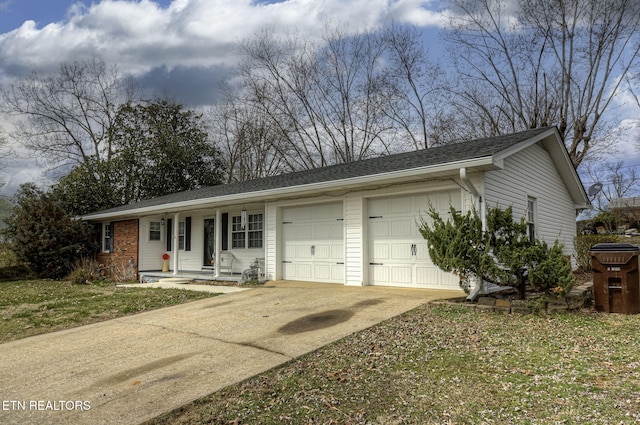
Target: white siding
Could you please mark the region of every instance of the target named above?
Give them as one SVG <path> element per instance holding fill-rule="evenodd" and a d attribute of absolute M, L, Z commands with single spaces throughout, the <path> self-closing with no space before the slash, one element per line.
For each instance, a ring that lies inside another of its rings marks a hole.
<path fill-rule="evenodd" d="M 138 270 L 161 270 L 163 261 L 162 256 L 166 251 L 167 226 L 161 226 L 161 241 L 149 241 L 149 223 L 153 221 L 156 222 L 160 222 L 162 218 L 161 216 L 155 216 L 153 217 L 145 217 L 139 220 L 139 259 Z"/>
<path fill-rule="evenodd" d="M 512 205 L 514 220 L 526 216 L 528 197 L 536 198 L 537 206 L 536 232 L 538 237 L 552 245 L 557 238 L 564 246 L 564 252 L 567 256 L 573 253 L 573 242 L 576 232 L 575 220 L 576 216 L 574 204 L 556 169 L 547 151 L 539 145 L 534 145 L 505 159 L 503 170 L 486 172 L 485 177 L 485 207 L 490 208 L 497 206 L 504 208 Z"/>
<path fill-rule="evenodd" d="M 364 266 L 364 259 L 366 255 L 363 251 L 365 244 L 364 224 L 365 206 L 364 198 L 360 197 L 346 199 L 344 203 L 344 219 L 345 247 L 345 265 L 346 285 L 360 286 L 364 284 L 365 278 L 364 274 L 366 270 Z"/>
<path fill-rule="evenodd" d="M 267 204 L 265 207 L 265 269 L 266 279 L 270 280 L 279 279 L 281 276 L 278 265 L 280 256 L 278 246 L 280 227 L 281 227 L 278 222 L 279 216 L 279 209 L 273 204 Z"/>

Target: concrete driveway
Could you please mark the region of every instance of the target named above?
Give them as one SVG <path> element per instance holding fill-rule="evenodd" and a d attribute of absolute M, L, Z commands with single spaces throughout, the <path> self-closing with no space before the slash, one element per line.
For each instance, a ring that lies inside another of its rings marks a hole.
<path fill-rule="evenodd" d="M 137 424 L 227 386 L 253 376 L 341 338 L 434 299 L 461 296 L 463 292 L 373 287 L 347 287 L 340 285 L 293 282 L 274 282 L 265 286 L 59 332 L 32 337 L 0 345 L 0 424 Z"/>

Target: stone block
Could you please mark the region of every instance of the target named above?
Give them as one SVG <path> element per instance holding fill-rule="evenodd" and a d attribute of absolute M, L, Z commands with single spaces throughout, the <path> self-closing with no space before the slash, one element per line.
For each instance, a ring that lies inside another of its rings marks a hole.
<path fill-rule="evenodd" d="M 495 307 L 506 308 L 511 308 L 512 304 L 513 303 L 509 300 L 501 299 L 496 299 L 495 302 Z"/>
<path fill-rule="evenodd" d="M 496 300 L 495 298 L 489 297 L 480 297 L 478 300 L 478 306 L 495 306 Z"/>
<path fill-rule="evenodd" d="M 548 303 L 547 306 L 547 311 L 551 313 L 556 312 L 567 311 L 569 308 L 567 303 Z"/>
<path fill-rule="evenodd" d="M 511 309 L 511 313 L 518 314 L 529 314 L 532 312 L 530 308 L 525 305 L 521 306 L 512 305 Z"/>
<path fill-rule="evenodd" d="M 485 312 L 493 312 L 495 311 L 495 307 L 492 305 L 483 305 L 479 304 L 476 306 L 476 310 L 478 311 Z"/>

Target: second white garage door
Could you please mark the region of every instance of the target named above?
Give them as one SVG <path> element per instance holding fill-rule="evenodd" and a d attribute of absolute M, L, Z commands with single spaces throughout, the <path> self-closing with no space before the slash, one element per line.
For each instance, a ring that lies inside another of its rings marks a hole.
<path fill-rule="evenodd" d="M 344 246 L 343 223 L 343 209 L 342 202 L 326 204 L 283 208 L 282 215 L 283 219 L 282 232 L 283 279 L 292 280 L 344 283 Z"/>
<path fill-rule="evenodd" d="M 452 190 L 419 195 L 378 198 L 368 200 L 369 275 L 369 283 L 373 285 L 459 289 L 458 278 L 437 268 L 429 259 L 427 243 L 420 233 L 417 224 L 421 215 L 425 217 L 430 203 L 445 219 L 449 214 L 449 207 L 453 206 L 456 210 L 460 210 L 460 190 Z"/>

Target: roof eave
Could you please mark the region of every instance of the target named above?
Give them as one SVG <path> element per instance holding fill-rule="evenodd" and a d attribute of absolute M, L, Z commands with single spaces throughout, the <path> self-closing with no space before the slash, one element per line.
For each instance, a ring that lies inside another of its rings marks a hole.
<path fill-rule="evenodd" d="M 483 170 L 500 168 L 491 156 L 466 160 L 454 161 L 443 164 L 420 167 L 404 170 L 374 174 L 343 179 L 285 187 L 213 197 L 209 197 L 173 203 L 109 212 L 89 214 L 81 218 L 86 221 L 96 221 L 119 218 L 128 218 L 197 208 L 212 205 L 228 205 L 236 202 L 249 203 L 300 196 L 309 193 L 318 194 L 347 189 L 356 189 L 374 184 L 401 182 L 414 180 L 420 177 L 443 175 L 456 175 L 461 166 L 471 170 Z"/>

